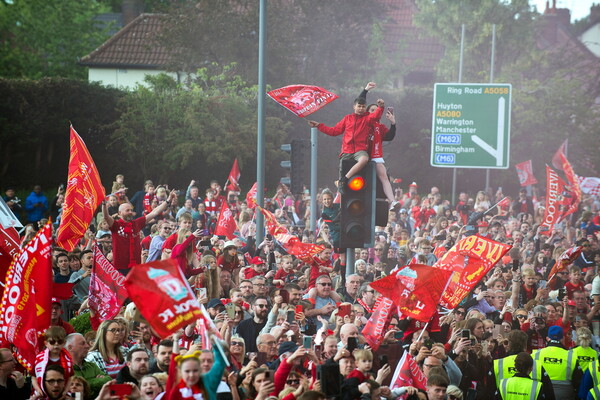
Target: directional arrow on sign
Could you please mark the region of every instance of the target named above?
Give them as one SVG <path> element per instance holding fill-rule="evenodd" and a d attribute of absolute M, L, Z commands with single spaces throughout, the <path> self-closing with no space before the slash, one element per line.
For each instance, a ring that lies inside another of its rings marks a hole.
<path fill-rule="evenodd" d="M 498 114 L 497 135 L 497 139 L 496 148 L 494 148 L 476 135 L 472 135 L 471 139 L 483 149 L 496 159 L 496 166 L 503 166 L 503 158 L 505 115 L 506 101 L 504 97 L 500 97 L 498 100 Z"/>

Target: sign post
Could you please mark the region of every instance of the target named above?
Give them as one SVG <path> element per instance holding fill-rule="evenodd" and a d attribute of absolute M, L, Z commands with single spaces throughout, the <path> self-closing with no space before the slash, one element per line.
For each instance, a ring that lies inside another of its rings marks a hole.
<path fill-rule="evenodd" d="M 511 95 L 511 84 L 485 84 L 435 83 L 432 125 L 431 165 L 435 167 L 458 168 L 474 168 L 507 169 L 509 165 Z"/>

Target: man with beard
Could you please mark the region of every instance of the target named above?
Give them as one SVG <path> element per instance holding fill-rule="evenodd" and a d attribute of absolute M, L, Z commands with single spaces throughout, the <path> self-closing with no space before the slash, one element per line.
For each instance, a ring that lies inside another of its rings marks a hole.
<path fill-rule="evenodd" d="M 166 339 L 161 341 L 158 345 L 157 350 L 155 361 L 151 366 L 149 373 L 159 373 L 161 372 L 168 373 L 171 357 L 173 346 L 173 340 Z"/>
<path fill-rule="evenodd" d="M 138 348 L 130 351 L 127 356 L 127 365 L 122 368 L 119 372 L 116 379 L 118 383 L 123 383 L 130 382 L 139 385 L 139 382 L 143 376 L 147 374 L 149 370 L 149 358 L 145 349 Z"/>
<path fill-rule="evenodd" d="M 314 308 L 309 310 L 305 310 L 305 314 L 307 318 L 312 318 L 318 330 L 322 324 L 316 316 L 321 315 L 324 319 L 328 319 L 331 317 L 331 313 L 336 309 L 336 302 L 332 297 L 332 281 L 329 275 L 321 275 L 316 280 L 316 295 Z M 309 295 L 305 295 L 305 298 L 309 299 Z"/>
<path fill-rule="evenodd" d="M 254 314 L 253 318 L 246 319 L 240 322 L 237 328 L 237 334 L 244 339 L 246 346 L 246 352 L 257 352 L 257 348 L 256 339 L 267 322 L 267 317 L 269 309 L 268 301 L 266 297 L 259 296 L 255 298 L 252 304 L 252 309 Z"/>
<path fill-rule="evenodd" d="M 65 349 L 71 354 L 73 361 L 73 366 L 74 374 L 77 376 L 83 377 L 90 385 L 93 395 L 97 395 L 100 390 L 105 383 L 112 379 L 106 374 L 93 362 L 85 361 L 90 348 L 88 341 L 79 333 L 72 333 L 66 337 Z"/>
<path fill-rule="evenodd" d="M 43 379 L 43 390 L 46 395 L 46 399 L 51 400 L 58 400 L 63 398 L 63 393 L 65 389 L 66 382 L 64 369 L 60 366 L 55 364 L 51 364 L 46 367 L 44 372 Z"/>
<path fill-rule="evenodd" d="M 167 209 L 172 201 L 176 200 L 176 191 L 170 191 L 168 199 L 150 212 L 144 216 L 134 219 L 135 214 L 133 207 L 130 203 L 124 203 L 119 206 L 118 215 L 119 219 L 115 219 L 109 215 L 106 203 L 103 200 L 102 207 L 103 215 L 108 224 L 112 234 L 113 254 L 113 266 L 125 275 L 133 265 L 141 264 L 141 242 L 139 234 L 146 224 L 157 217 Z"/>

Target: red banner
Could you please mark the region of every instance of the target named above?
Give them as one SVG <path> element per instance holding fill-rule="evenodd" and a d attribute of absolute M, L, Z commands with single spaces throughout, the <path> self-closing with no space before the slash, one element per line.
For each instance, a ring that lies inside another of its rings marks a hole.
<path fill-rule="evenodd" d="M 391 319 L 394 304 L 392 300 L 386 297 L 380 297 L 383 299 L 376 306 L 368 321 L 363 328 L 362 333 L 369 346 L 376 352 L 383 340 L 385 329 Z"/>
<path fill-rule="evenodd" d="M 370 286 L 384 296 L 390 298 L 396 305 L 403 314 L 419 321 L 426 322 L 434 315 L 448 281 L 453 272 L 449 270 L 440 269 L 425 265 L 415 264 L 411 264 L 385 277 L 373 282 Z"/>
<path fill-rule="evenodd" d="M 5 228 L 0 225 L 0 284 L 5 282 L 7 273 L 11 263 L 18 253 L 20 249 L 20 238 L 18 233 L 14 227 Z M 2 296 L 4 288 L 0 286 L 0 297 Z"/>
<path fill-rule="evenodd" d="M 68 181 L 60 226 L 58 230 L 56 242 L 61 247 L 70 252 L 84 235 L 91 221 L 96 210 L 104 198 L 105 190 L 102 185 L 98 171 L 82 139 L 71 125 L 70 130 L 70 157 L 68 175 Z"/>
<path fill-rule="evenodd" d="M 582 251 L 582 247 L 578 246 L 570 248 L 565 251 L 559 256 L 551 270 L 549 274 L 549 281 L 558 273 L 566 269 L 570 265 L 578 258 Z"/>
<path fill-rule="evenodd" d="M 215 231 L 215 235 L 221 235 L 226 236 L 228 240 L 235 238 L 235 234 L 233 233 L 237 230 L 237 225 L 234 217 L 227 203 L 228 202 L 223 201 L 221 207 L 217 224 Z"/>
<path fill-rule="evenodd" d="M 454 272 L 442 298 L 441 305 L 451 309 L 455 308 L 462 300 L 500 259 L 509 251 L 512 246 L 494 241 L 477 235 L 472 235 L 461 240 L 448 252 L 434 264 L 434 267 Z"/>
<path fill-rule="evenodd" d="M 94 248 L 94 262 L 91 275 L 88 300 L 90 309 L 94 310 L 97 319 L 101 322 L 105 320 L 111 319 L 119 313 L 121 306 L 128 296 L 124 283 L 125 278 L 110 262 L 102 253 L 96 245 Z"/>
<path fill-rule="evenodd" d="M 160 337 L 164 338 L 202 317 L 202 312 L 194 295 L 185 277 L 174 259 L 168 259 L 134 266 L 125 279 L 125 285 L 130 297 L 140 312 Z"/>
<path fill-rule="evenodd" d="M 561 220 L 564 212 L 563 207 L 563 194 L 565 191 L 565 183 L 552 168 L 546 166 L 547 187 L 546 192 L 546 198 L 544 218 L 541 224 L 540 234 L 550 236 L 555 224 Z"/>
<path fill-rule="evenodd" d="M 273 90 L 267 93 L 272 99 L 299 117 L 304 117 L 313 113 L 338 98 L 338 96 L 320 87 L 305 85 L 292 85 Z"/>
<path fill-rule="evenodd" d="M 287 229 L 278 223 L 276 218 L 273 213 L 259 206 L 257 206 L 265 218 L 265 223 L 267 231 L 275 238 L 288 253 L 293 255 L 305 262 L 310 262 L 313 257 L 322 251 L 325 247 L 311 243 L 303 243 L 296 235 L 291 235 Z"/>
<path fill-rule="evenodd" d="M 257 203 L 256 198 L 257 200 L 257 182 L 255 182 L 249 191 L 246 196 L 246 202 L 247 206 L 251 209 L 253 209 L 256 207 Z"/>
<path fill-rule="evenodd" d="M 554 156 L 552 161 L 555 167 L 564 171 L 568 183 L 570 187 L 571 191 L 565 195 L 564 201 L 567 206 L 566 210 L 561 217 L 563 218 L 577 211 L 579 204 L 581 201 L 582 195 L 579 180 L 566 156 L 566 151 L 567 141 L 565 141 L 557 151 Z"/>
<path fill-rule="evenodd" d="M 226 186 L 226 190 L 229 191 L 233 191 L 240 192 L 241 190 L 239 186 L 239 179 L 241 175 L 238 162 L 238 159 L 236 158 L 233 163 L 232 168 L 229 174 L 228 181 L 228 185 Z"/>
<path fill-rule="evenodd" d="M 418 365 L 410 354 L 406 350 L 398 363 L 390 384 L 390 389 L 394 389 L 407 386 L 411 386 L 422 390 L 426 390 L 426 378 L 422 371 L 419 369 Z"/>
<path fill-rule="evenodd" d="M 529 160 L 515 165 L 517 172 L 520 184 L 523 188 L 525 186 L 537 184 L 538 182 L 533 173 L 532 166 L 532 160 Z"/>
<path fill-rule="evenodd" d="M 15 346 L 18 362 L 31 372 L 35 362 L 37 339 L 50 325 L 51 307 L 51 295 L 53 278 L 52 269 L 52 225 L 49 221 L 36 235 L 18 254 L 11 265 L 7 273 L 5 289 L 0 308 L 0 335 L 3 340 Z"/>

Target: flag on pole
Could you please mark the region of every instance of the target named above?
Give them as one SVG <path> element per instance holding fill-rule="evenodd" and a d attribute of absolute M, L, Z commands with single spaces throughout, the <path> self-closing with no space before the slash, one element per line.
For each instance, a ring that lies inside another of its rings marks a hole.
<path fill-rule="evenodd" d="M 407 386 L 411 386 L 422 390 L 426 390 L 426 378 L 416 362 L 407 350 L 405 351 L 398 363 L 390 384 L 390 389 L 394 389 Z"/>
<path fill-rule="evenodd" d="M 68 175 L 68 181 L 60 226 L 58 230 L 56 242 L 61 247 L 70 252 L 84 235 L 91 221 L 96 210 L 104 198 L 105 190 L 102 185 L 98 171 L 82 139 L 71 125 L 70 130 L 70 157 Z"/>
<path fill-rule="evenodd" d="M 551 235 L 554 225 L 563 219 L 566 210 L 563 208 L 566 190 L 566 184 L 554 170 L 548 166 L 546 166 L 546 175 L 547 181 L 545 209 L 544 216 L 541 224 L 540 225 L 540 234 L 548 236 Z"/>
<path fill-rule="evenodd" d="M 515 165 L 517 172 L 520 184 L 523 187 L 530 185 L 538 184 L 538 182 L 533 173 L 532 166 L 532 160 L 529 160 Z"/>
<path fill-rule="evenodd" d="M 411 264 L 400 269 L 393 273 L 370 284 L 372 288 L 393 301 L 403 314 L 419 321 L 426 322 L 434 315 L 436 311 L 449 279 L 453 272 L 448 270 L 444 270 L 425 265 L 415 264 Z"/>
<path fill-rule="evenodd" d="M 238 159 L 236 158 L 233 163 L 232 168 L 229 174 L 227 182 L 228 182 L 228 185 L 226 185 L 226 191 L 231 191 L 240 192 L 241 190 L 239 186 L 239 179 L 241 175 L 238 162 Z"/>
<path fill-rule="evenodd" d="M 257 203 L 257 182 L 255 182 L 249 191 L 246 196 L 246 203 L 248 207 L 248 208 L 253 209 L 256 207 Z"/>
<path fill-rule="evenodd" d="M 391 320 L 394 302 L 390 299 L 382 296 L 382 300 L 374 307 L 374 310 L 361 332 L 370 347 L 376 352 L 383 341 L 385 329 Z"/>
<path fill-rule="evenodd" d="M 582 195 L 579 180 L 566 156 L 567 139 L 560 147 L 555 154 L 552 161 L 554 166 L 559 169 L 564 171 L 566 179 L 570 187 L 570 193 L 565 195 L 565 203 L 568 207 L 561 217 L 563 218 L 577 211 Z"/>
<path fill-rule="evenodd" d="M 99 324 L 95 328 L 103 321 L 114 318 L 119 312 L 122 305 L 128 296 L 127 291 L 124 285 L 125 276 L 118 271 L 102 253 L 97 245 L 94 248 L 94 262 L 90 279 L 89 294 L 88 301 L 90 309 L 94 310 L 96 323 Z"/>
<path fill-rule="evenodd" d="M 142 315 L 149 323 L 158 335 L 162 338 L 169 336 L 185 326 L 190 324 L 202 317 L 202 312 L 194 295 L 182 271 L 173 258 L 154 262 L 138 265 L 131 269 L 125 280 L 125 285 L 130 297 Z"/>
<path fill-rule="evenodd" d="M 219 235 L 226 236 L 228 240 L 235 238 L 235 232 L 237 228 L 236 222 L 234 217 L 227 203 L 228 202 L 223 202 L 220 209 L 219 217 L 215 231 L 215 235 Z"/>
<path fill-rule="evenodd" d="M 272 99 L 299 117 L 305 117 L 315 112 L 338 98 L 338 96 L 318 86 L 302 85 L 291 85 L 276 89 L 267 93 Z"/>
<path fill-rule="evenodd" d="M 580 187 L 583 193 L 588 194 L 595 196 L 600 196 L 600 178 L 596 177 L 586 177 L 578 176 Z"/>
<path fill-rule="evenodd" d="M 52 268 L 52 226 L 50 220 L 17 255 L 11 265 L 6 276 L 5 289 L 0 307 L 0 338 L 16 347 L 16 353 L 19 363 L 29 371 L 33 371 L 37 349 L 38 337 L 50 326 L 51 314 L 51 297 L 53 279 Z"/>
<path fill-rule="evenodd" d="M 456 307 L 464 298 L 477 284 L 512 247 L 511 245 L 503 244 L 487 238 L 476 235 L 471 235 L 459 241 L 434 264 L 434 267 L 454 272 L 448 285 L 440 302 L 442 306 L 452 309 Z"/>
<path fill-rule="evenodd" d="M 2 197 L 0 197 L 0 227 L 8 228 L 12 227 L 21 228 L 23 227 L 22 223 L 19 220 L 14 214 L 10 208 L 6 203 Z"/>

